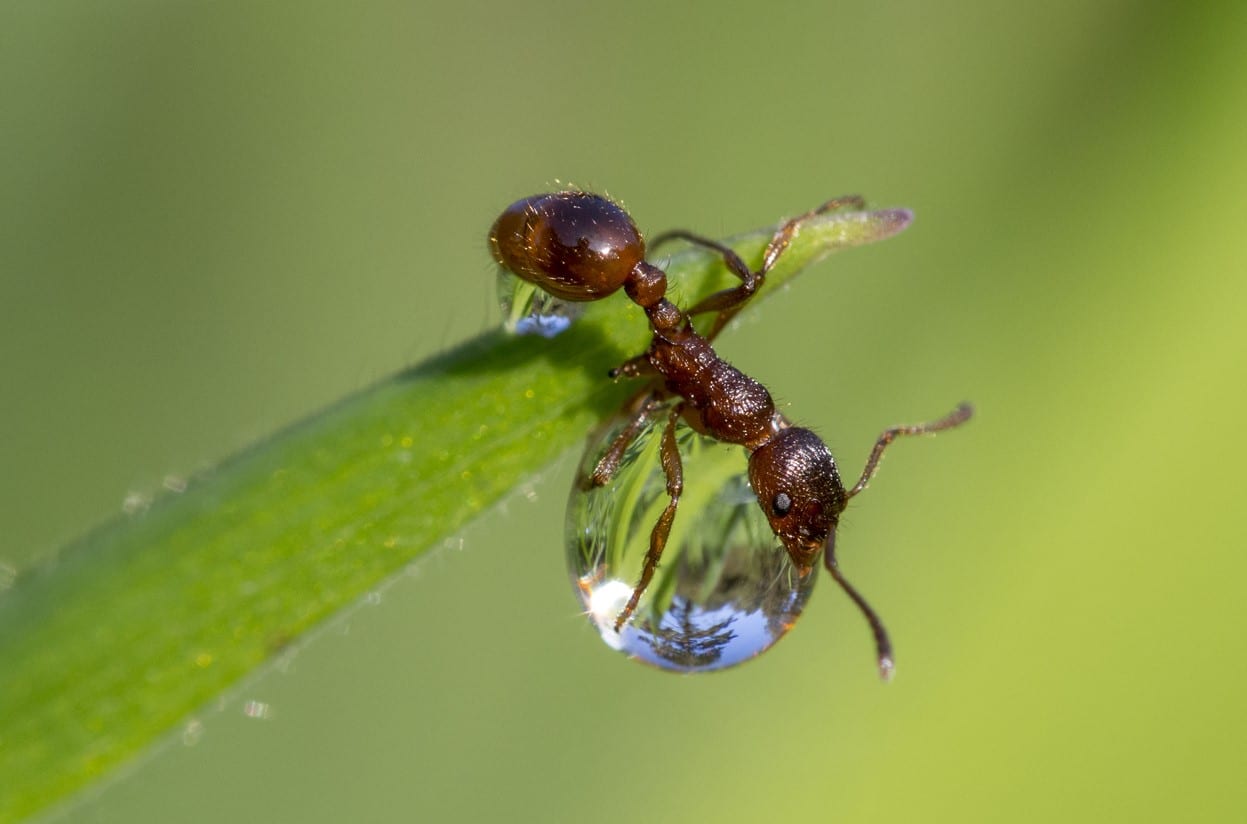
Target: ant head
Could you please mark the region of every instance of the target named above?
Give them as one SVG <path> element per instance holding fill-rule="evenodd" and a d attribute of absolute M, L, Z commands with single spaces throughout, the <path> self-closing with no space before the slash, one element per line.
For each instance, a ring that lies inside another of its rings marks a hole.
<path fill-rule="evenodd" d="M 494 223 L 489 236 L 492 254 L 499 264 L 558 298 L 570 301 L 591 301 L 607 296 L 624 284 L 634 268 L 644 257 L 644 241 L 628 214 L 619 206 L 606 198 L 585 192 L 568 191 L 534 196 L 520 200 L 508 207 Z"/>
<path fill-rule="evenodd" d="M 787 428 L 755 450 L 749 458 L 750 482 L 775 534 L 781 539 L 793 562 L 803 575 L 813 569 L 819 555 L 833 535 L 840 515 L 848 500 L 832 455 L 819 437 L 809 430 L 801 428 Z"/>

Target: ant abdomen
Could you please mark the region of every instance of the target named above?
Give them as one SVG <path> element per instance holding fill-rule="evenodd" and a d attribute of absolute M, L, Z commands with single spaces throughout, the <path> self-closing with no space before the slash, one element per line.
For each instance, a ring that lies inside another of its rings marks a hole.
<path fill-rule="evenodd" d="M 567 191 L 533 196 L 519 200 L 506 209 L 494 223 L 489 236 L 492 255 L 500 265 L 558 298 L 579 302 L 597 300 L 613 293 L 623 286 L 645 253 L 645 244 L 630 216 L 620 207 L 604 197 L 584 192 Z"/>

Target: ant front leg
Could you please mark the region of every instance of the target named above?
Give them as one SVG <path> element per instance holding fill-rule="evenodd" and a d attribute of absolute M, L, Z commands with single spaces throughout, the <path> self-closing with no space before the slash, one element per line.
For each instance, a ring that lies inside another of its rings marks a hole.
<path fill-rule="evenodd" d="M 772 237 L 764 251 L 760 268 L 756 271 L 750 270 L 733 250 L 713 240 L 681 230 L 666 232 L 653 239 L 650 244 L 651 249 L 671 239 L 681 239 L 718 252 L 729 270 L 741 280 L 741 284 L 710 295 L 685 312 L 689 317 L 705 312 L 718 312 L 705 338 L 712 342 L 726 325 L 760 288 L 766 275 L 774 266 L 804 223 L 827 212 L 843 208 L 863 209 L 866 203 L 860 195 L 849 195 L 834 198 L 807 212 L 785 222 Z"/>
<path fill-rule="evenodd" d="M 649 549 L 645 557 L 641 574 L 629 600 L 616 619 L 614 627 L 617 634 L 635 612 L 641 597 L 651 582 L 665 548 L 683 489 L 683 474 L 682 463 L 675 435 L 676 425 L 682 410 L 682 405 L 677 405 L 670 412 L 663 436 L 661 447 L 661 460 L 666 480 L 666 491 L 670 500 L 652 530 Z"/>
<path fill-rule="evenodd" d="M 624 452 L 637 438 L 652 414 L 662 406 L 663 402 L 655 391 L 647 389 L 634 396 L 623 408 L 631 415 L 627 424 L 612 441 L 609 447 L 597 463 L 592 473 L 580 480 L 580 487 L 586 490 L 603 486 L 610 482 L 620 465 Z"/>
<path fill-rule="evenodd" d="M 898 437 L 934 433 L 955 427 L 969 420 L 973 413 L 973 407 L 967 403 L 962 403 L 948 415 L 935 421 L 914 425 L 890 427 L 879 436 L 857 483 L 846 495 L 846 501 L 864 490 L 875 474 L 886 447 Z"/>

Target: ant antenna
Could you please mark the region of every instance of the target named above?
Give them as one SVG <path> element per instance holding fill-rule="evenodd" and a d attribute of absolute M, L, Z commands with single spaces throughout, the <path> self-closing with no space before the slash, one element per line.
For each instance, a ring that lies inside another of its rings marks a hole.
<path fill-rule="evenodd" d="M 897 426 L 888 428 L 879 436 L 857 483 L 847 492 L 846 501 L 854 497 L 865 489 L 875 474 L 886 447 L 899 437 L 935 433 L 955 427 L 970 419 L 973 413 L 973 408 L 971 404 L 963 402 L 949 414 L 939 420 L 916 425 Z"/>
<path fill-rule="evenodd" d="M 828 539 L 824 558 L 825 566 L 838 584 L 855 603 L 868 621 L 876 644 L 878 668 L 881 679 L 886 682 L 891 680 L 895 668 L 890 639 L 880 617 L 858 591 L 847 581 L 839 570 L 835 554 L 835 533 L 834 529 Z"/>

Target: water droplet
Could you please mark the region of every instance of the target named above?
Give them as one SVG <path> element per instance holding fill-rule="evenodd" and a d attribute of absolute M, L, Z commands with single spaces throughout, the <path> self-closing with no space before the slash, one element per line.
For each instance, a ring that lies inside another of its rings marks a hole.
<path fill-rule="evenodd" d="M 566 301 L 552 296 L 535 286 L 500 268 L 497 281 L 497 294 L 503 315 L 505 328 L 514 334 L 527 335 L 537 334 L 551 339 L 565 330 L 584 312 L 585 304 Z"/>
<path fill-rule="evenodd" d="M 271 706 L 267 703 L 252 699 L 245 702 L 243 708 L 243 713 L 247 718 L 261 720 L 265 720 L 271 717 Z"/>
<path fill-rule="evenodd" d="M 199 719 L 191 719 L 185 725 L 182 732 L 182 741 L 184 745 L 189 747 L 198 744 L 202 737 L 204 732 L 204 725 Z"/>
<path fill-rule="evenodd" d="M 296 668 L 296 657 L 299 650 L 292 648 L 280 654 L 274 661 L 274 668 L 279 672 L 283 674 L 289 674 L 295 672 Z"/>
<path fill-rule="evenodd" d="M 151 496 L 141 492 L 133 491 L 128 493 L 123 500 L 122 507 L 124 513 L 129 516 L 137 515 L 145 512 L 150 508 L 152 501 Z"/>
<path fill-rule="evenodd" d="M 684 492 L 662 560 L 632 619 L 617 634 L 613 625 L 638 580 L 652 529 L 668 500 L 659 453 L 664 418 L 648 425 L 624 455 L 618 470 L 607 486 L 586 490 L 574 488 L 567 512 L 568 561 L 573 583 L 590 619 L 607 645 L 646 663 L 677 671 L 708 671 L 733 666 L 764 652 L 791 628 L 807 603 L 817 575 L 799 576 L 757 503 L 747 481 L 747 456 L 740 447 L 722 444 L 681 425 L 677 432 L 684 469 Z M 606 428 L 587 448 L 579 477 L 587 477 L 623 426 L 622 420 Z"/>

